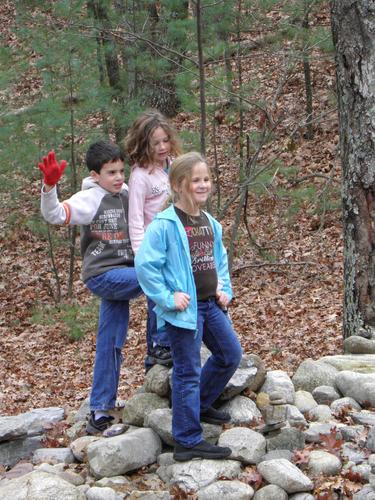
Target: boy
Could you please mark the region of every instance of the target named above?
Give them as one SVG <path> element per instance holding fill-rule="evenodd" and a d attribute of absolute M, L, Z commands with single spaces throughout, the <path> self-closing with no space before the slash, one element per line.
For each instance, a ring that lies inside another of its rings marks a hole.
<path fill-rule="evenodd" d="M 51 224 L 64 224 L 81 225 L 82 279 L 90 291 L 101 298 L 92 388 L 90 396 L 90 416 L 87 426 L 87 434 L 93 434 L 102 432 L 111 425 L 113 418 L 107 412 L 115 407 L 122 357 L 121 350 L 126 339 L 129 317 L 129 301 L 141 295 L 142 291 L 138 283 L 134 267 L 134 259 L 128 232 L 128 189 L 124 181 L 124 163 L 120 148 L 112 142 L 99 141 L 89 147 L 86 156 L 86 164 L 91 176 L 84 179 L 81 190 L 62 203 L 58 200 L 56 186 L 61 177 L 66 166 L 66 161 L 57 162 L 53 150 L 38 164 L 44 175 L 44 182 L 41 194 L 41 209 L 43 217 Z"/>

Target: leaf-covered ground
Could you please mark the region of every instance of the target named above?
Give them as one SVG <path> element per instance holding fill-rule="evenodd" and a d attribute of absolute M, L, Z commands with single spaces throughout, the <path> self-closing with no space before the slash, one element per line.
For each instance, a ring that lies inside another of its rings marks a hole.
<path fill-rule="evenodd" d="M 315 123 L 313 140 L 307 140 L 303 126 L 305 103 L 302 71 L 300 65 L 287 79 L 283 77 L 282 53 L 260 46 L 243 63 L 245 81 L 256 78 L 258 82 L 257 97 L 267 104 L 272 123 L 264 123 L 263 115 L 253 109 L 245 115 L 245 130 L 249 134 L 276 123 L 273 141 L 263 146 L 258 163 L 265 164 L 274 157 L 282 161 L 282 168 L 273 172 L 272 181 L 249 193 L 247 213 L 249 231 L 260 249 L 253 245 L 243 224 L 240 228 L 233 266 L 233 282 L 235 294 L 230 313 L 245 352 L 259 354 L 269 368 L 283 369 L 292 374 L 302 360 L 341 352 L 342 334 L 342 236 L 340 207 L 331 208 L 332 200 L 339 201 L 340 169 L 337 157 L 338 132 L 334 98 L 334 70 L 332 57 L 315 52 L 312 63 Z M 39 206 L 40 177 L 37 168 L 32 179 L 14 179 L 21 188 L 17 193 L 1 193 L 0 231 L 2 235 L 0 308 L 0 413 L 4 415 L 16 414 L 35 407 L 60 406 L 73 410 L 88 396 L 95 350 L 95 303 L 79 278 L 79 261 L 76 267 L 73 298 L 68 302 L 77 313 L 77 326 L 88 330 L 83 340 L 72 342 L 67 333 L 75 322 L 74 316 L 67 320 L 66 306 L 57 313 L 52 297 L 55 287 L 44 224 L 40 225 Z M 145 347 L 145 300 L 141 298 L 132 304 L 128 343 L 125 348 L 119 395 L 125 399 L 142 384 Z M 238 121 L 224 106 L 216 124 L 218 161 L 221 183 L 221 195 L 226 198 L 233 192 L 239 164 L 229 152 L 238 132 Z M 10 30 L 13 18 L 12 2 L 7 1 L 1 4 L 2 34 L 5 41 L 17 43 Z M 56 259 L 64 297 L 66 293 L 68 269 L 68 249 L 66 245 L 59 249 Z M 199 128 L 198 118 L 182 112 L 175 120 L 178 130 Z M 226 243 L 232 233 L 235 208 L 233 205 L 222 220 Z M 213 163 L 214 154 L 212 129 L 210 125 L 208 160 Z M 328 26 L 328 15 L 324 11 L 312 21 Z M 54 238 L 66 236 L 66 228 L 51 231 Z M 308 195 L 312 185 L 315 189 L 313 196 Z"/>

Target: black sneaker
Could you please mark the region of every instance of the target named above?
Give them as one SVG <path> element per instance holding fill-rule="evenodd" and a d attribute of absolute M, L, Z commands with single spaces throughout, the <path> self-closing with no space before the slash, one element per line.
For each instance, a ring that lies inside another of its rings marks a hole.
<path fill-rule="evenodd" d="M 91 435 L 95 435 L 96 434 L 101 433 L 111 426 L 114 419 L 114 417 L 107 415 L 109 416 L 103 416 L 98 419 L 95 419 L 94 414 L 92 411 L 88 422 L 86 426 L 86 430 L 87 434 Z"/>
<path fill-rule="evenodd" d="M 209 443 L 203 440 L 195 446 L 191 448 L 187 448 L 182 446 L 183 445 L 176 444 L 174 450 L 173 456 L 174 460 L 179 461 L 186 461 L 191 460 L 195 458 L 210 459 L 222 459 L 226 458 L 231 455 L 232 451 L 229 447 L 222 447 L 215 445 Z"/>
<path fill-rule="evenodd" d="M 221 425 L 230 422 L 231 418 L 230 414 L 224 411 L 219 411 L 212 407 L 210 407 L 200 413 L 200 420 L 207 423 Z"/>
<path fill-rule="evenodd" d="M 152 365 L 153 364 L 160 364 L 166 366 L 170 366 L 173 364 L 170 347 L 165 346 L 155 345 L 150 351 L 148 358 L 148 363 Z"/>

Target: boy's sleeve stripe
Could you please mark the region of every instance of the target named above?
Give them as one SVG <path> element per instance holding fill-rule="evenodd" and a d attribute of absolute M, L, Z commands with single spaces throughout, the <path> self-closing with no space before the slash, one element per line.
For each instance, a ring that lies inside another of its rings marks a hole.
<path fill-rule="evenodd" d="M 65 202 L 62 203 L 62 204 L 66 214 L 66 218 L 64 222 L 66 225 L 70 223 L 71 217 L 71 210 L 69 204 Z"/>

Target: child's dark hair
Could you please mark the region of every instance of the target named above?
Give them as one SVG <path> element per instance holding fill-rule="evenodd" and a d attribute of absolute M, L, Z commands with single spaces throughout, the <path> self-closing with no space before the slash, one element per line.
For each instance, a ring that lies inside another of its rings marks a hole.
<path fill-rule="evenodd" d="M 150 145 L 151 135 L 160 126 L 168 136 L 171 144 L 170 156 L 176 156 L 181 154 L 181 146 L 176 131 L 173 126 L 165 116 L 156 110 L 150 109 L 141 114 L 135 121 L 125 137 L 125 149 L 132 162 L 136 162 L 141 167 L 146 168 L 152 164 L 153 157 Z"/>
<path fill-rule="evenodd" d="M 90 145 L 87 151 L 86 156 L 86 165 L 89 171 L 94 171 L 100 173 L 101 168 L 104 164 L 109 163 L 115 162 L 119 160 L 124 161 L 124 157 L 122 152 L 119 146 L 115 143 L 108 141 L 99 141 Z"/>

